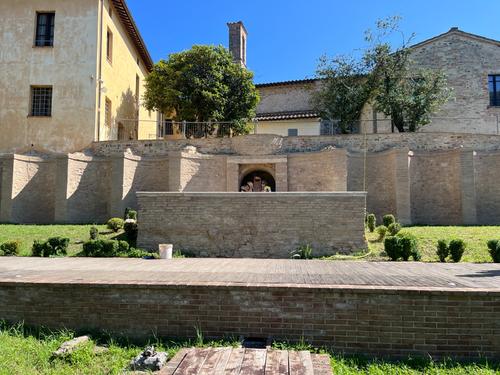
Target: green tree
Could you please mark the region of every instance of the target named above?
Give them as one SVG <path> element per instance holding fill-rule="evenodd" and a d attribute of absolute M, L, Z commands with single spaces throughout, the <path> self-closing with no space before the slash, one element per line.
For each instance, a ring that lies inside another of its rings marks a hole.
<path fill-rule="evenodd" d="M 448 88 L 445 74 L 441 70 L 418 67 L 411 59 L 412 50 L 410 45 L 414 37 L 413 33 L 409 38 L 405 38 L 404 34 L 399 27 L 400 17 L 390 17 L 377 22 L 377 31 L 374 35 L 368 30 L 364 39 L 373 45 L 365 51 L 363 59 L 371 73 L 370 85 L 372 92 L 372 101 L 375 110 L 383 113 L 391 118 L 393 132 L 395 127 L 400 132 L 408 131 L 414 132 L 431 121 L 431 114 L 435 112 L 451 98 L 452 90 Z M 397 34 L 401 36 L 402 44 L 394 50 L 387 40 Z"/>
<path fill-rule="evenodd" d="M 430 122 L 432 113 L 436 112 L 452 96 L 452 91 L 448 88 L 446 78 L 442 71 L 418 67 L 411 59 L 412 50 L 409 46 L 413 36 L 406 38 L 399 28 L 400 17 L 391 17 L 377 22 L 377 30 L 373 34 L 369 29 L 365 34 L 365 40 L 369 45 L 361 54 L 360 58 L 337 57 L 329 61 L 324 58 L 320 61 L 317 76 L 322 79 L 322 87 L 313 97 L 314 106 L 324 118 L 339 120 L 343 132 L 347 125 L 360 119 L 361 112 L 365 103 L 370 102 L 375 110 L 383 113 L 391 118 L 392 126 L 400 132 L 408 131 L 413 132 Z M 389 41 L 399 34 L 402 38 L 402 44 L 394 50 Z"/>
<path fill-rule="evenodd" d="M 178 53 L 171 54 L 167 60 L 162 60 L 156 64 L 152 72 L 146 79 L 146 92 L 144 96 L 144 106 L 149 110 L 154 110 L 173 115 L 174 119 L 178 121 L 218 122 L 225 121 L 234 123 L 233 128 L 237 133 L 245 133 L 247 123 L 255 114 L 255 109 L 259 99 L 257 91 L 253 83 L 253 73 L 233 62 L 230 52 L 221 46 L 209 46 L 195 45 L 189 50 Z"/>
<path fill-rule="evenodd" d="M 358 122 L 364 105 L 370 96 L 370 87 L 366 82 L 366 65 L 350 57 L 340 56 L 330 59 L 325 56 L 320 59 L 320 63 L 317 70 L 317 77 L 320 78 L 322 83 L 319 89 L 312 94 L 312 99 L 314 107 L 322 119 L 332 121 L 336 121 L 340 131 L 343 133 L 349 133 L 354 124 Z"/>

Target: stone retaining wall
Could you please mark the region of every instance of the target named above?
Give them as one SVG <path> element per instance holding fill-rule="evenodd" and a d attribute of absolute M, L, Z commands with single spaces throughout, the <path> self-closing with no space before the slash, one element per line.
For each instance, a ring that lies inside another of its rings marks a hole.
<path fill-rule="evenodd" d="M 432 151 L 458 149 L 456 148 L 472 149 L 478 151 L 500 150 L 500 135 L 469 134 L 457 133 L 384 133 L 382 134 L 358 134 L 327 136 L 308 136 L 286 137 L 268 134 L 240 136 L 228 138 L 191 139 L 181 140 L 129 141 L 123 142 L 115 141 L 94 143 L 91 148 L 92 152 L 98 155 L 116 155 L 125 152 L 129 149 L 133 152 L 142 155 L 164 155 L 172 151 L 179 151 L 188 146 L 195 146 L 200 153 L 217 154 L 259 155 L 270 154 L 283 154 L 318 151 L 330 146 L 347 149 L 352 152 L 360 152 L 366 150 L 370 152 L 377 152 L 397 148 L 407 148 L 414 151 L 421 150 Z"/>
<path fill-rule="evenodd" d="M 270 135 L 255 135 L 244 137 L 167 141 L 106 142 L 95 144 L 93 150 L 65 155 L 6 155 L 0 157 L 0 222 L 27 223 L 87 223 L 104 222 L 111 217 L 122 216 L 126 207 L 137 208 L 136 191 L 200 192 L 237 192 L 246 173 L 262 169 L 274 176 L 277 192 L 296 191 L 367 191 L 367 210 L 376 214 L 379 219 L 386 213 L 395 214 L 403 224 L 500 224 L 500 190 L 497 182 L 500 177 L 500 137 L 493 135 L 475 135 L 444 133 L 404 133 L 396 134 L 349 135 L 322 137 L 282 137 Z"/>
<path fill-rule="evenodd" d="M 209 339 L 225 337 L 271 337 L 276 340 L 305 341 L 317 346 L 327 346 L 340 353 L 397 357 L 418 356 L 448 357 L 469 359 L 486 358 L 498 360 L 500 356 L 500 328 L 497 321 L 500 311 L 500 292 L 472 291 L 388 290 L 376 288 L 274 286 L 214 285 L 126 285 L 1 283 L 0 288 L 0 318 L 12 322 L 23 322 L 28 325 L 85 330 L 93 329 L 140 338 L 163 337 L 195 338 L 195 326 Z"/>
<path fill-rule="evenodd" d="M 366 248 L 364 233 L 364 222 L 366 194 L 353 192 L 343 193 L 157 193 L 137 192 L 139 207 L 139 236 L 138 243 L 140 247 L 157 249 L 160 243 L 174 244 L 174 249 L 179 249 L 197 256 L 213 257 L 262 258 L 290 258 L 290 253 L 303 245 L 309 244 L 313 247 L 315 256 L 331 255 L 338 252 L 347 253 Z"/>

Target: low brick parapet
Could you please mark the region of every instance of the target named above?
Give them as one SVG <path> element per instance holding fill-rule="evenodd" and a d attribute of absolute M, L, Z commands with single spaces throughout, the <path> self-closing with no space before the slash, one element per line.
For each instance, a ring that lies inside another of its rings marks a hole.
<path fill-rule="evenodd" d="M 159 243 L 173 244 L 175 249 L 180 249 L 193 255 L 209 257 L 262 258 L 290 258 L 292 252 L 303 246 L 310 245 L 315 256 L 323 256 L 338 253 L 347 253 L 366 248 L 364 225 L 366 193 L 360 192 L 234 193 L 228 192 L 210 193 L 137 192 L 140 213 L 138 246 L 157 250 Z"/>

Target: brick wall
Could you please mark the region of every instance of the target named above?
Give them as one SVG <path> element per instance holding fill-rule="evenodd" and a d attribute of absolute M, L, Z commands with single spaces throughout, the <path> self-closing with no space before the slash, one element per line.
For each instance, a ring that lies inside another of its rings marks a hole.
<path fill-rule="evenodd" d="M 312 153 L 293 154 L 288 157 L 288 191 L 347 191 L 347 174 L 346 151 L 338 149 L 334 150 Z"/>
<path fill-rule="evenodd" d="M 397 214 L 395 174 L 395 151 L 388 151 L 384 152 L 365 155 L 360 153 L 350 154 L 348 158 L 349 162 L 348 167 L 348 191 L 362 191 L 366 189 L 368 193 L 367 198 L 367 212 L 373 213 L 377 213 L 377 220 L 380 224 L 383 215 L 388 213 Z M 366 188 L 364 185 L 364 174 L 366 171 Z M 366 159 L 366 169 L 363 167 Z"/>
<path fill-rule="evenodd" d="M 427 224 L 456 225 L 462 223 L 461 167 L 460 158 L 460 151 L 455 151 L 426 153 L 414 153 L 410 161 L 411 194 L 412 210 L 412 222 L 418 224 Z"/>
<path fill-rule="evenodd" d="M 498 177 L 500 174 L 500 152 L 493 152 L 489 153 L 483 152 L 478 152 L 474 159 L 476 196 L 478 223 L 482 224 L 495 223 L 500 223 L 500 185 L 498 182 Z"/>
<path fill-rule="evenodd" d="M 140 193 L 138 194 L 139 208 L 139 233 L 138 246 L 157 250 L 159 243 L 173 244 L 175 248 L 200 256 L 221 257 L 290 258 L 290 252 L 302 245 L 309 244 L 314 248 L 314 253 L 318 256 L 341 252 L 351 252 L 365 247 L 364 230 L 365 193 L 179 193 Z"/>
<path fill-rule="evenodd" d="M 108 285 L 18 284 L 0 283 L 0 318 L 12 322 L 22 321 L 28 325 L 40 325 L 52 328 L 97 329 L 111 333 L 143 338 L 153 336 L 191 338 L 195 336 L 195 327 L 199 327 L 206 338 L 219 338 L 224 336 L 271 337 L 277 340 L 306 341 L 318 346 L 328 346 L 339 352 L 350 354 L 398 356 L 425 356 L 463 358 L 487 358 L 498 359 L 500 355 L 500 328 L 497 321 L 500 311 L 500 292 L 386 290 L 374 288 L 276 286 L 198 285 Z"/>

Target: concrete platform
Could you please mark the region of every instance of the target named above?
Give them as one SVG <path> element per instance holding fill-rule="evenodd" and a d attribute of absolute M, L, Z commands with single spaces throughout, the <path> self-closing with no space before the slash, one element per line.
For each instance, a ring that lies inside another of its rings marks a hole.
<path fill-rule="evenodd" d="M 391 263 L 240 259 L 182 259 L 164 260 L 60 258 L 56 259 L 24 258 L 0 258 L 0 320 L 57 328 L 81 330 L 100 330 L 119 335 L 142 338 L 160 337 L 173 338 L 194 338 L 199 329 L 206 338 L 239 337 L 308 342 L 317 346 L 325 346 L 342 353 L 392 357 L 425 356 L 466 359 L 487 358 L 500 360 L 500 264 L 448 264 L 407 262 Z"/>

